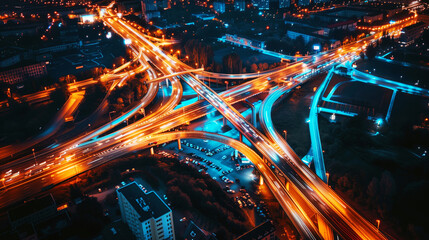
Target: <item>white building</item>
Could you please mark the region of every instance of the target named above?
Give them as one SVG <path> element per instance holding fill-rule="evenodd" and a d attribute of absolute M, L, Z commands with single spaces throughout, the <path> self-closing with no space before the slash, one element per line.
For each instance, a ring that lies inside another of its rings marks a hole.
<path fill-rule="evenodd" d="M 137 239 L 146 240 L 162 240 L 166 239 L 171 240 L 175 240 L 172 211 L 161 199 L 154 191 L 146 193 L 138 186 L 136 182 L 133 182 L 118 189 L 117 192 L 120 209 L 123 222 L 127 223 L 129 227 Z"/>

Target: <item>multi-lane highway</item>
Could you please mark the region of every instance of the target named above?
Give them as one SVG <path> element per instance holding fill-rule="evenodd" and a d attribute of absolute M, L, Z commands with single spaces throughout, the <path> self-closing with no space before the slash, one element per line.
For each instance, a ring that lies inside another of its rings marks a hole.
<path fill-rule="evenodd" d="M 383 235 L 371 224 L 353 210 L 340 198 L 305 166 L 299 161 L 295 161 L 299 158 L 290 150 L 286 152 L 282 152 L 275 143 L 269 141 L 243 118 L 240 113 L 213 91 L 191 74 L 186 74 L 182 76 L 186 83 L 190 85 L 198 94 L 204 98 L 220 112 L 253 144 L 283 172 L 304 197 L 323 217 L 333 228 L 338 233 L 345 238 L 356 239 L 366 238 L 371 239 L 384 239 Z M 139 34 L 138 32 L 129 27 L 120 19 L 110 19 L 111 24 L 118 28 L 122 32 L 138 44 L 141 44 L 152 53 L 156 54 L 156 59 L 161 59 L 170 67 L 180 72 L 184 69 L 175 66 L 175 60 L 169 57 Z M 342 58 L 340 49 L 339 53 L 326 54 L 328 57 L 320 56 L 320 59 L 314 59 L 314 61 L 322 61 L 330 57 L 334 59 Z M 348 54 L 358 47 L 358 41 L 356 45 L 346 46 L 349 48 L 344 50 Z M 372 39 L 366 39 L 369 41 L 376 39 L 376 34 Z M 366 42 L 360 42 L 361 45 L 366 45 Z M 330 61 L 324 61 L 325 64 Z"/>
<path fill-rule="evenodd" d="M 383 235 L 371 224 L 350 207 L 303 163 L 286 142 L 278 139 L 278 134 L 271 131 L 269 139 L 243 118 L 232 104 L 273 88 L 279 83 L 287 85 L 281 89 L 285 91 L 298 85 L 301 81 L 288 81 L 293 77 L 303 79 L 314 71 L 346 59 L 350 55 L 357 54 L 370 42 L 381 37 L 380 33 L 335 50 L 316 55 L 307 60 L 265 72 L 263 76 L 247 75 L 254 79 L 220 94 L 216 93 L 192 74 L 189 67 L 165 53 L 129 22 L 120 19 L 110 8 L 105 14 L 104 22 L 123 38 L 130 39 L 132 48 L 142 56 L 137 59 L 152 79 L 184 72 L 180 77 L 204 99 L 187 106 L 174 110 L 181 100 L 183 89 L 177 76 L 171 77 L 166 81 L 149 83 L 149 93 L 129 110 L 109 123 L 84 135 L 49 147 L 32 156 L 23 157 L 0 167 L 0 208 L 14 201 L 37 193 L 44 187 L 48 187 L 129 152 L 148 147 L 155 142 L 159 143 L 184 138 L 205 138 L 230 144 L 241 151 L 255 163 L 278 200 L 301 234 L 307 238 L 315 239 L 329 238 L 332 234 L 317 227 L 304 209 L 310 208 L 316 213 L 319 222 L 327 223 L 332 229 L 345 239 L 386 239 Z M 264 161 L 245 145 L 234 140 L 218 135 L 199 132 L 184 132 L 160 133 L 202 117 L 216 109 L 235 126 L 256 148 L 264 157 Z M 159 100 L 152 106 L 152 113 L 147 111 L 144 118 L 114 131 L 112 129 L 147 107 L 154 99 L 160 88 Z M 247 78 L 247 76 L 208 75 L 215 78 Z"/>

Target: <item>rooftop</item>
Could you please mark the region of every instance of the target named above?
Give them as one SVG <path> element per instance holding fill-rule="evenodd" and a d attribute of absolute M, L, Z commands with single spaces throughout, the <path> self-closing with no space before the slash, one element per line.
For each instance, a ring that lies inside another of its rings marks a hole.
<path fill-rule="evenodd" d="M 124 196 L 140 216 L 139 220 L 142 222 L 147 220 L 151 218 L 158 218 L 167 213 L 171 211 L 169 207 L 165 204 L 157 194 L 153 191 L 146 193 L 138 186 L 136 182 L 132 182 L 118 189 L 117 192 L 123 194 Z"/>
<path fill-rule="evenodd" d="M 184 237 L 185 240 L 212 240 L 216 239 L 212 234 L 200 228 L 192 221 L 191 220 L 185 232 Z"/>
<path fill-rule="evenodd" d="M 266 236 L 274 232 L 275 230 L 275 228 L 271 221 L 267 221 L 257 226 L 251 230 L 247 232 L 235 239 L 236 240 L 255 240 L 262 239 Z"/>
<path fill-rule="evenodd" d="M 426 25 L 426 23 L 419 21 L 421 22 L 418 22 L 414 24 L 403 28 L 403 32 L 404 31 L 410 30 L 416 28 L 425 27 Z"/>
<path fill-rule="evenodd" d="M 52 207 L 56 209 L 56 204 L 52 196 L 53 195 L 46 195 L 46 196 L 36 199 L 32 200 L 21 205 L 13 209 L 8 212 L 10 220 L 11 221 L 13 222 L 27 216 L 35 213 L 49 207 Z"/>

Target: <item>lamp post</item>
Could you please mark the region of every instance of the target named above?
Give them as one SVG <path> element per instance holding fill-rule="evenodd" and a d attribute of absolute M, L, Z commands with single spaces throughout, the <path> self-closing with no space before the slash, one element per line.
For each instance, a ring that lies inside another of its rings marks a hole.
<path fill-rule="evenodd" d="M 284 136 L 285 141 L 287 141 L 287 130 L 283 130 Z"/>
<path fill-rule="evenodd" d="M 381 222 L 378 218 L 376 221 L 377 226 L 377 230 L 379 230 L 380 222 Z"/>
<path fill-rule="evenodd" d="M 33 156 L 35 163 L 36 166 L 37 164 L 35 152 L 35 149 L 33 148 L 32 150 Z"/>
<path fill-rule="evenodd" d="M 226 86 L 226 90 L 228 90 L 228 81 L 225 81 Z"/>
<path fill-rule="evenodd" d="M 330 174 L 328 172 L 324 173 L 326 174 L 327 182 L 326 182 L 328 186 L 329 184 L 329 178 Z"/>

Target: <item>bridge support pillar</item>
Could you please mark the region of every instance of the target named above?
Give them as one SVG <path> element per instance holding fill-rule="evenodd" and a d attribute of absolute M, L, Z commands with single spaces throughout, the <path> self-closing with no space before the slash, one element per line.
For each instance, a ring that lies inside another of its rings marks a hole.
<path fill-rule="evenodd" d="M 179 139 L 177 139 L 178 145 L 178 149 L 180 152 L 181 148 L 181 140 Z"/>
<path fill-rule="evenodd" d="M 246 100 L 245 99 L 245 103 L 251 108 L 251 117 L 250 121 L 252 125 L 256 128 L 257 128 L 257 115 L 256 117 L 257 112 L 255 106 L 250 101 Z"/>
<path fill-rule="evenodd" d="M 256 128 L 258 127 L 257 124 L 257 112 L 255 107 L 250 108 L 252 109 L 252 120 L 251 118 L 252 122 L 251 120 L 252 125 Z"/>
<path fill-rule="evenodd" d="M 228 126 L 227 125 L 227 120 L 224 116 L 223 119 L 223 123 L 222 127 Z"/>
<path fill-rule="evenodd" d="M 317 218 L 318 227 L 320 235 L 321 235 L 324 240 L 334 240 L 334 236 L 333 231 L 329 225 L 326 222 L 320 215 L 321 214 L 316 214 Z"/>
<path fill-rule="evenodd" d="M 243 136 L 241 132 L 239 134 L 239 141 L 242 142 L 243 142 Z"/>
<path fill-rule="evenodd" d="M 150 151 L 151 155 L 154 155 L 154 148 L 152 147 L 151 146 Z"/>

